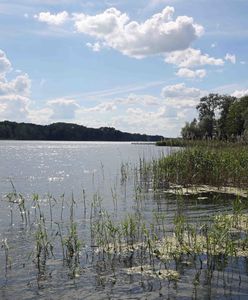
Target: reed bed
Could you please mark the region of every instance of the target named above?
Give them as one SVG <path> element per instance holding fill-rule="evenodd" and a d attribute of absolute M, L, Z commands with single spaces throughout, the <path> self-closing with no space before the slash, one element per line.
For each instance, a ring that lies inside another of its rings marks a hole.
<path fill-rule="evenodd" d="M 222 140 L 213 139 L 195 140 L 188 140 L 181 138 L 169 138 L 156 142 L 157 147 L 158 146 L 177 147 L 193 147 L 197 146 L 206 147 L 213 147 L 217 148 L 230 147 L 234 147 L 247 146 L 247 141 L 243 141 L 243 140 L 232 142 L 234 141 Z"/>
<path fill-rule="evenodd" d="M 154 188 L 168 187 L 171 183 L 184 186 L 197 185 L 207 185 L 219 187 L 237 187 L 245 189 L 248 188 L 248 147 L 244 146 L 236 147 L 231 146 L 222 148 L 210 146 L 209 147 L 195 146 L 181 149 L 157 161 L 154 161 L 150 164 L 144 163 L 141 167 L 142 173 L 149 174 L 150 179 L 153 182 Z"/>

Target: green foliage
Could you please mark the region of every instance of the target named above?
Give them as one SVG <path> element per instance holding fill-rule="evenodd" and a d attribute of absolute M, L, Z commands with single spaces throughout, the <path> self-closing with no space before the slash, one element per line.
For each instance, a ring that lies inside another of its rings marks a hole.
<path fill-rule="evenodd" d="M 163 136 L 151 136 L 143 134 L 133 134 L 125 132 L 122 132 L 110 127 L 102 127 L 98 129 L 93 128 L 89 128 L 80 125 L 67 123 L 56 123 L 49 125 L 44 126 L 27 123 L 19 123 L 6 121 L 0 123 L 0 139 L 30 140 L 49 140 L 64 141 L 62 140 L 71 141 L 154 141 L 162 140 Z"/>
<path fill-rule="evenodd" d="M 248 140 L 248 95 L 239 99 L 228 95 L 210 94 L 209 95 L 201 98 L 199 103 L 196 107 L 199 113 L 198 122 L 195 118 L 191 123 L 186 123 L 181 132 L 183 139 L 208 139 L 229 140 L 236 141 L 241 139 Z"/>
<path fill-rule="evenodd" d="M 194 184 L 199 185 L 203 184 L 217 186 L 234 186 L 247 188 L 248 184 L 248 154 L 247 147 L 243 146 L 223 147 L 209 147 L 205 146 L 203 147 L 197 146 L 199 147 L 188 147 L 172 154 L 164 158 L 157 162 L 154 162 L 153 171 L 154 169 L 153 179 L 159 187 L 160 182 L 169 182 L 184 185 L 189 185 Z"/>

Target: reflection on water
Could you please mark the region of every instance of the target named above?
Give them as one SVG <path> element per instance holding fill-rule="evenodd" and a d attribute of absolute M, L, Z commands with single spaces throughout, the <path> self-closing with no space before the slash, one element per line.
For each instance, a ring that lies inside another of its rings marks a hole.
<path fill-rule="evenodd" d="M 105 184 L 111 180 L 113 184 L 119 174 L 120 167 L 122 162 L 136 162 L 141 158 L 146 157 L 146 159 L 159 157 L 162 152 L 168 152 L 168 150 L 155 147 L 154 145 L 140 145 L 128 143 L 96 142 L 46 142 L 34 141 L 30 142 L 16 141 L 0 141 L 0 191 L 1 195 L 8 192 L 11 187 L 9 180 L 10 177 L 14 183 L 17 190 L 26 193 L 51 193 L 55 195 L 60 195 L 64 192 L 71 193 L 72 191 L 77 192 L 81 186 L 92 192 L 92 189 L 102 189 L 102 177 L 105 176 Z"/>
<path fill-rule="evenodd" d="M 163 261 L 158 253 L 160 237 L 166 232 L 170 237 L 175 224 L 175 215 L 185 217 L 189 225 L 198 226 L 217 213 L 230 213 L 235 197 L 213 193 L 182 197 L 167 194 L 162 191 L 153 191 L 149 184 L 145 188 L 140 184 L 139 167 L 139 159 L 150 160 L 168 154 L 171 150 L 167 148 L 157 148 L 152 145 L 134 145 L 127 143 L 20 142 L 1 141 L 0 146 L 0 192 L 2 200 L 0 204 L 0 238 L 2 242 L 2 248 L 0 252 L 0 299 L 181 299 L 245 299 L 248 294 L 248 262 L 245 256 L 237 257 L 218 255 L 210 258 L 206 253 L 193 257 L 184 251 L 172 259 Z M 11 179 L 17 192 L 9 196 L 9 202 L 5 195 L 12 191 Z M 149 226 L 149 232 L 153 237 L 150 244 L 145 226 Z M 24 201 L 20 202 L 19 192 L 24 196 Z M 126 241 L 123 232 L 128 233 Z M 142 272 L 137 271 L 141 264 Z M 173 269 L 176 273 L 167 273 Z M 32 196 L 36 192 L 40 196 Z M 246 234 L 240 231 L 239 235 Z"/>

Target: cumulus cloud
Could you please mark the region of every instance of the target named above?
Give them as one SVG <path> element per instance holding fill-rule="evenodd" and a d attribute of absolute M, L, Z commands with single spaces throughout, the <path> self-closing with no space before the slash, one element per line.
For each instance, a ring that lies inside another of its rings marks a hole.
<path fill-rule="evenodd" d="M 200 96 L 201 94 L 201 90 L 196 88 L 191 87 L 187 87 L 184 83 L 178 83 L 180 84 L 170 85 L 163 88 L 161 93 L 162 97 L 167 98 L 177 98 L 181 99 L 186 97 L 187 98 L 196 98 Z"/>
<path fill-rule="evenodd" d="M 52 109 L 52 113 L 51 118 L 57 120 L 61 120 L 74 119 L 75 117 L 75 111 L 80 108 L 79 104 L 73 99 L 70 99 L 60 98 L 58 99 L 54 99 L 47 102 L 48 107 L 51 109 Z"/>
<path fill-rule="evenodd" d="M 181 116 L 187 114 L 185 113 L 190 113 L 192 116 L 195 112 L 195 108 L 198 103 L 200 98 L 206 94 L 205 91 L 192 87 L 188 87 L 183 83 L 179 83 L 181 84 L 170 85 L 163 88 L 161 94 L 162 98 L 164 99 L 167 106 L 176 110 L 178 117 L 181 113 Z M 185 117 L 184 122 L 187 121 Z"/>
<path fill-rule="evenodd" d="M 194 22 L 193 18 L 185 16 L 180 16 L 173 20 L 174 8 L 168 6 L 161 12 L 154 15 L 142 23 L 135 21 L 131 21 L 126 13 L 121 12 L 115 8 L 110 8 L 101 13 L 96 15 L 76 14 L 73 15 L 76 30 L 81 33 L 94 37 L 99 41 L 102 41 L 109 47 L 119 51 L 123 54 L 132 57 L 139 58 L 143 58 L 149 55 L 161 54 L 177 50 L 182 50 L 188 48 L 191 43 L 203 33 L 203 27 Z"/>
<path fill-rule="evenodd" d="M 167 63 L 174 64 L 179 67 L 182 68 L 190 68 L 199 66 L 208 65 L 220 66 L 224 65 L 224 61 L 222 59 L 218 59 L 213 57 L 211 57 L 207 54 L 202 54 L 201 50 L 197 49 L 189 48 L 182 51 L 175 51 L 166 55 L 165 62 Z"/>
<path fill-rule="evenodd" d="M 31 102 L 29 97 L 30 95 L 31 80 L 27 74 L 19 74 L 14 79 L 10 80 L 7 79 L 6 74 L 11 71 L 11 63 L 4 52 L 0 49 L 0 119 L 4 120 L 5 119 L 20 121 L 27 120 L 28 112 L 28 108 Z"/>
<path fill-rule="evenodd" d="M 23 75 L 18 75 L 14 80 L 10 81 L 6 80 L 6 78 L 3 78 L 0 82 L 0 95 L 14 95 L 29 96 L 30 92 L 31 84 L 31 80 L 30 80 L 28 75 L 26 74 L 21 74 Z"/>
<path fill-rule="evenodd" d="M 238 98 L 240 98 L 244 96 L 248 96 L 248 89 L 245 90 L 245 89 L 241 90 L 237 90 L 235 91 L 230 95 Z"/>
<path fill-rule="evenodd" d="M 177 76 L 187 78 L 192 78 L 190 79 L 197 78 L 204 78 L 206 75 L 206 70 L 202 69 L 194 70 L 196 71 L 186 68 L 180 68 L 176 74 Z"/>
<path fill-rule="evenodd" d="M 27 120 L 28 110 L 28 106 L 30 103 L 30 99 L 26 97 L 24 97 L 20 95 L 15 94 L 12 94 L 8 95 L 1 95 L 0 98 L 0 119 L 5 120 L 9 120 L 20 121 Z"/>
<path fill-rule="evenodd" d="M 13 81 L 13 86 L 16 93 L 26 96 L 29 96 L 30 94 L 31 85 L 31 81 L 28 75 L 29 74 L 24 74 L 17 76 Z"/>
<path fill-rule="evenodd" d="M 145 109 L 137 108 L 128 108 L 125 114 L 119 115 L 112 118 L 112 124 L 116 127 L 126 131 L 133 132 L 137 131 L 141 133 L 154 134 L 160 134 L 165 136 L 166 134 L 170 136 L 176 136 L 178 133 L 178 128 L 180 121 L 175 112 L 168 108 L 169 107 L 161 106 L 157 110 L 153 111 L 146 111 Z"/>
<path fill-rule="evenodd" d="M 51 119 L 53 115 L 53 112 L 52 108 L 46 107 L 41 109 L 35 110 L 29 109 L 28 113 L 29 115 L 29 119 L 32 123 L 39 124 L 46 124 L 50 123 Z"/>
<path fill-rule="evenodd" d="M 0 49 L 0 78 L 5 75 L 5 74 L 11 70 L 11 64 L 9 60 L 6 56 L 5 52 Z"/>
<path fill-rule="evenodd" d="M 231 62 L 232 64 L 236 64 L 236 56 L 231 54 L 227 53 L 225 57 L 225 60 Z"/>
<path fill-rule="evenodd" d="M 69 14 L 65 11 L 64 11 L 57 14 L 52 14 L 49 12 L 41 12 L 37 15 L 34 15 L 34 18 L 38 19 L 40 22 L 44 22 L 50 25 L 61 25 L 65 23 L 69 18 Z"/>

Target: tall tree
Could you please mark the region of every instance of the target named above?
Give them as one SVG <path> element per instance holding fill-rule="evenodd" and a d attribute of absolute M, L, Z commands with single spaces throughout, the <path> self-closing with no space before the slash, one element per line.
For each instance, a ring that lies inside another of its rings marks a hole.
<path fill-rule="evenodd" d="M 221 101 L 219 100 L 221 99 L 220 95 L 211 93 L 207 96 L 205 96 L 200 99 L 200 103 L 196 107 L 199 113 L 199 119 L 200 123 L 199 125 L 205 137 L 210 138 L 212 138 L 215 134 L 216 136 L 216 118 L 215 118 L 217 110 L 219 106 Z"/>
<path fill-rule="evenodd" d="M 230 109 L 232 105 L 237 99 L 238 98 L 227 95 L 220 95 L 219 103 L 218 108 L 219 112 L 219 116 L 217 124 L 218 137 L 221 139 L 227 139 L 228 135 L 227 121 L 227 117 L 229 113 Z"/>

